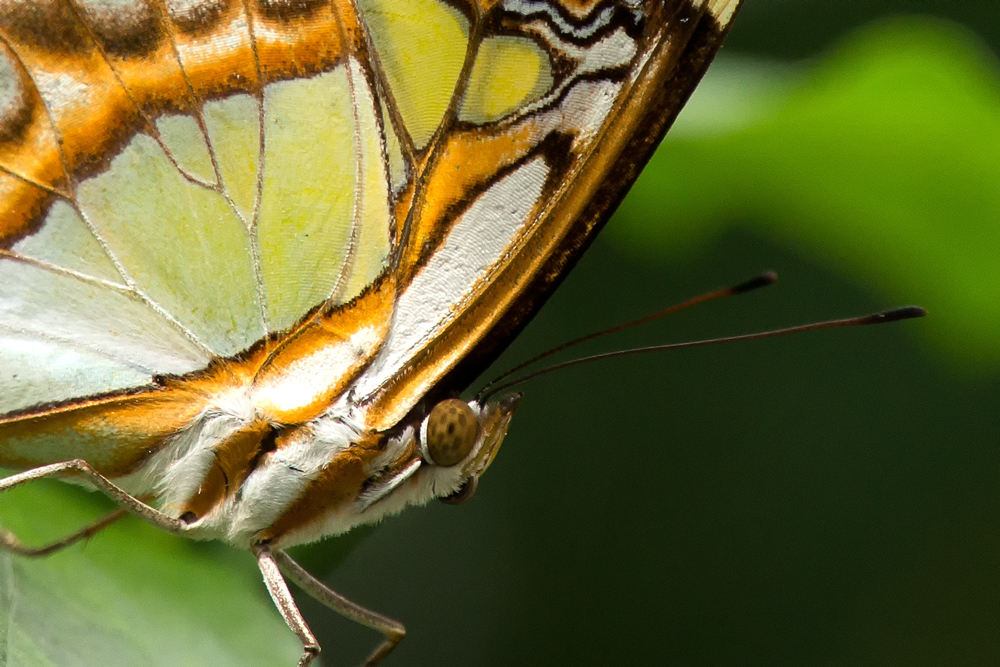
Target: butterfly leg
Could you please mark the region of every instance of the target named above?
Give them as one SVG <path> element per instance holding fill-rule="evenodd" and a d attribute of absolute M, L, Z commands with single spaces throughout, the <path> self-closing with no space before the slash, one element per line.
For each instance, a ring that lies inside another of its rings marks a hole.
<path fill-rule="evenodd" d="M 373 667 L 381 662 L 399 643 L 405 635 L 406 629 L 401 623 L 370 610 L 351 601 L 331 589 L 310 574 L 283 551 L 271 551 L 269 547 L 263 545 L 254 549 L 267 583 L 269 574 L 264 568 L 263 553 L 278 580 L 276 586 L 288 596 L 288 600 L 295 612 L 297 618 L 292 619 L 286 613 L 270 582 L 268 588 L 288 624 L 302 640 L 308 654 L 309 650 L 305 636 L 315 643 L 315 639 L 299 615 L 289 594 L 282 573 L 316 600 L 347 618 L 381 633 L 386 638 L 366 660 L 363 667 Z M 307 634 L 300 634 L 296 623 L 301 623 Z M 314 650 L 318 653 L 319 649 L 318 644 Z M 300 662 L 300 667 L 308 663 Z"/>
<path fill-rule="evenodd" d="M 320 653 L 320 647 L 293 599 L 287 584 L 278 566 L 273 553 L 267 545 L 257 545 L 252 549 L 256 558 L 266 586 L 271 597 L 286 623 L 301 641 L 303 646 L 303 654 L 298 663 L 298 667 L 307 667 Z"/>
<path fill-rule="evenodd" d="M 402 640 L 406 633 L 405 627 L 399 622 L 364 607 L 335 592 L 309 573 L 286 553 L 278 550 L 274 555 L 281 570 L 292 581 L 315 599 L 348 619 L 381 633 L 385 638 L 364 663 L 364 667 L 373 667 L 382 661 Z"/>
<path fill-rule="evenodd" d="M 167 532 L 182 533 L 188 526 L 180 520 L 169 516 L 128 493 L 92 468 L 87 462 L 81 459 L 75 460 L 42 466 L 4 478 L 0 482 L 0 493 L 35 480 L 62 475 L 68 472 L 81 475 L 89 480 L 98 489 L 118 504 L 120 508 Z M 111 522 L 109 514 L 107 523 Z M 103 522 L 99 521 L 95 526 Z"/>
<path fill-rule="evenodd" d="M 18 555 L 26 557 L 43 557 L 60 550 L 81 540 L 90 538 L 108 526 L 129 514 L 127 510 L 119 508 L 89 525 L 66 537 L 46 545 L 38 547 L 30 547 L 24 544 L 12 533 L 0 527 L 0 549 L 12 552 Z"/>

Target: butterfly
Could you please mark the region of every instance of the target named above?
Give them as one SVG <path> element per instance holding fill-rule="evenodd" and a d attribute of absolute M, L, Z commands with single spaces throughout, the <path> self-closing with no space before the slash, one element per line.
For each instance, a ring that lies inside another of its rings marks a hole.
<path fill-rule="evenodd" d="M 740 4 L 735 0 L 10 0 L 0 10 L 0 465 L 22 471 L 0 482 L 0 491 L 48 476 L 82 483 L 108 494 L 120 508 L 172 533 L 227 542 L 254 552 L 270 595 L 304 647 L 300 665 L 309 665 L 320 649 L 289 593 L 286 577 L 322 602 L 385 636 L 367 662 L 378 664 L 404 636 L 404 626 L 336 595 L 292 560 L 285 549 L 341 533 L 435 498 L 461 503 L 496 456 L 520 397 L 516 393 L 465 402 L 456 396 L 497 356 L 546 300 L 623 196 L 716 53 Z M 30 552 L 10 536 L 6 547 Z M 60 543 L 95 532 L 105 521 Z"/>

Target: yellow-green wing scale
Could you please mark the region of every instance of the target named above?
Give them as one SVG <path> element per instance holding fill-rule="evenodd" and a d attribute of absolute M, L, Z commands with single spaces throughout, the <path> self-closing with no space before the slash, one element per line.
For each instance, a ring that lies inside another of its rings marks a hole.
<path fill-rule="evenodd" d="M 417 150 L 423 149 L 433 136 L 446 112 L 463 69 L 469 37 L 470 24 L 467 16 L 453 6 L 439 0 L 414 0 L 410 2 L 399 2 L 395 0 L 359 0 L 358 4 L 364 15 L 374 52 L 385 74 L 389 89 L 410 140 Z"/>

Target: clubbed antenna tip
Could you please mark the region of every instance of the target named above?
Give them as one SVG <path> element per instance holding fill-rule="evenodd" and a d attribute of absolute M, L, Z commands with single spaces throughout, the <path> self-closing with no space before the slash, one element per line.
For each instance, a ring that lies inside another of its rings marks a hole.
<path fill-rule="evenodd" d="M 858 323 L 863 325 L 874 324 L 879 324 L 909 319 L 923 317 L 928 314 L 927 310 L 918 306 L 904 306 L 874 314 L 860 319 Z"/>
<path fill-rule="evenodd" d="M 730 289 L 730 294 L 737 295 L 774 284 L 778 279 L 777 273 L 773 271 L 768 271 L 735 286 Z"/>

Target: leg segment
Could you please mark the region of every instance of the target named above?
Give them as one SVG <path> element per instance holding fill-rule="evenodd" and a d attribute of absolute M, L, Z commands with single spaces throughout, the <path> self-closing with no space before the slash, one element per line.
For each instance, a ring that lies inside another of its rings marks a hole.
<path fill-rule="evenodd" d="M 332 590 L 309 573 L 284 552 L 275 551 L 273 557 L 281 571 L 292 581 L 315 599 L 347 618 L 381 633 L 385 638 L 364 663 L 365 667 L 373 667 L 382 661 L 406 635 L 405 627 L 399 622 L 370 610 L 348 599 Z"/>
<path fill-rule="evenodd" d="M 253 548 L 261 572 L 266 586 L 271 597 L 286 623 L 301 641 L 303 646 L 303 654 L 298 663 L 298 667 L 307 667 L 320 654 L 320 646 L 299 611 L 269 547 L 265 545 L 260 545 Z"/>
<path fill-rule="evenodd" d="M 129 494 L 92 468 L 86 461 L 79 459 L 38 467 L 0 480 L 0 493 L 38 479 L 62 475 L 66 473 L 82 475 L 118 504 L 124 510 L 165 531 L 177 534 L 186 530 L 186 524 L 163 513 Z"/>
<path fill-rule="evenodd" d="M 120 508 L 112 512 L 93 523 L 62 539 L 40 547 L 30 547 L 23 544 L 15 535 L 0 527 L 0 549 L 7 550 L 24 557 L 43 557 L 60 550 L 81 540 L 89 538 L 120 519 L 128 515 L 128 511 Z"/>

